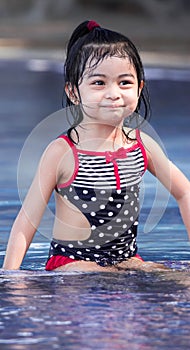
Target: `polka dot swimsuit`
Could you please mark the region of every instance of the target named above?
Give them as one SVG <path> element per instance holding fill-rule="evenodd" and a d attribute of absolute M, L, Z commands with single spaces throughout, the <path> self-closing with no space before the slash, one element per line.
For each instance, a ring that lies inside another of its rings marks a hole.
<path fill-rule="evenodd" d="M 139 205 L 139 187 L 143 174 L 146 169 L 147 165 L 146 153 L 140 138 L 139 132 L 137 129 L 136 134 L 137 143 L 129 148 L 121 148 L 114 152 L 98 152 L 84 151 L 77 149 L 67 136 L 60 136 L 65 139 L 72 149 L 75 159 L 75 170 L 71 179 L 66 183 L 57 185 L 56 191 L 67 200 L 76 206 L 83 214 L 89 222 L 91 230 L 91 234 L 88 239 L 79 241 L 60 241 L 53 239 L 51 243 L 49 254 L 49 258 L 54 255 L 61 255 L 77 260 L 94 261 L 102 266 L 114 265 L 133 256 L 137 253 L 137 247 L 136 240 L 138 223 Z"/>

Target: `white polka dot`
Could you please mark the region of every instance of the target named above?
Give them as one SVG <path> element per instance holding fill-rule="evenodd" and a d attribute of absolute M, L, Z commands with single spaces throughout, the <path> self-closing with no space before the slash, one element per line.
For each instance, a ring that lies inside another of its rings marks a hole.
<path fill-rule="evenodd" d="M 74 259 L 76 258 L 72 255 L 70 255 L 69 258 Z"/>
<path fill-rule="evenodd" d="M 107 228 L 107 230 L 111 230 L 112 228 L 112 226 L 110 224 Z"/>
<path fill-rule="evenodd" d="M 108 212 L 108 216 L 113 216 L 113 212 Z"/>
<path fill-rule="evenodd" d="M 96 197 L 91 197 L 91 201 L 95 202 L 97 200 Z"/>
<path fill-rule="evenodd" d="M 61 250 L 63 252 L 65 252 L 65 248 L 62 247 Z"/>
<path fill-rule="evenodd" d="M 83 194 L 88 194 L 88 190 L 83 190 Z"/>
<path fill-rule="evenodd" d="M 108 199 L 111 203 L 113 201 L 113 197 L 109 197 Z"/>
<path fill-rule="evenodd" d="M 86 248 L 86 250 L 85 248 L 86 252 L 90 252 L 90 249 Z"/>
<path fill-rule="evenodd" d="M 132 186 L 131 189 L 132 193 L 134 190 L 134 186 Z"/>
<path fill-rule="evenodd" d="M 118 231 L 117 233 L 116 231 L 114 234 L 115 237 L 118 237 L 119 235 Z"/>
<path fill-rule="evenodd" d="M 80 241 L 76 242 L 79 244 L 77 245 L 82 245 L 84 244 Z"/>
<path fill-rule="evenodd" d="M 90 261 L 90 258 L 86 257 L 88 258 L 85 258 L 86 261 Z"/>
<path fill-rule="evenodd" d="M 120 242 L 124 242 L 124 238 L 120 240 Z"/>
<path fill-rule="evenodd" d="M 91 212 L 90 214 L 91 216 L 95 216 L 97 214 L 95 212 Z"/>
<path fill-rule="evenodd" d="M 68 244 L 69 249 L 70 248 L 73 248 L 73 244 Z"/>
<path fill-rule="evenodd" d="M 82 206 L 84 209 L 88 207 L 88 205 L 84 203 L 83 202 Z"/>
<path fill-rule="evenodd" d="M 100 192 L 101 194 L 105 194 L 107 192 L 105 190 L 101 190 Z"/>
<path fill-rule="evenodd" d="M 133 222 L 134 219 L 132 215 L 130 218 L 131 223 L 132 222 Z"/>
<path fill-rule="evenodd" d="M 91 230 L 95 230 L 96 228 L 95 224 L 94 226 L 93 224 L 91 227 Z"/>
<path fill-rule="evenodd" d="M 135 207 L 135 211 L 138 212 L 138 207 Z"/>
<path fill-rule="evenodd" d="M 104 221 L 105 220 L 101 219 L 100 218 L 99 223 L 104 223 Z"/>
<path fill-rule="evenodd" d="M 131 201 L 130 205 L 133 206 L 134 205 L 134 201 Z"/>
<path fill-rule="evenodd" d="M 127 210 L 125 210 L 124 213 L 124 215 L 128 215 L 129 211 Z"/>
<path fill-rule="evenodd" d="M 122 226 L 124 229 L 127 228 L 127 224 L 123 224 L 123 226 Z"/>
<path fill-rule="evenodd" d="M 130 197 L 127 195 L 125 195 L 124 198 L 126 200 Z"/>
<path fill-rule="evenodd" d="M 105 209 L 105 205 L 101 204 L 100 207 L 100 209 Z"/>
<path fill-rule="evenodd" d="M 54 248 L 57 248 L 58 244 L 56 242 L 54 245 Z"/>
<path fill-rule="evenodd" d="M 94 241 L 95 240 L 92 239 L 88 240 L 88 243 L 93 243 Z"/>
<path fill-rule="evenodd" d="M 70 186 L 69 191 L 70 192 L 72 192 L 72 188 Z"/>
<path fill-rule="evenodd" d="M 105 243 L 109 243 L 110 241 L 111 240 L 106 240 Z"/>
<path fill-rule="evenodd" d="M 77 254 L 80 255 L 83 253 L 81 251 L 77 251 Z"/>
<path fill-rule="evenodd" d="M 138 225 L 138 221 L 135 221 L 134 224 L 136 227 Z"/>
<path fill-rule="evenodd" d="M 94 257 L 99 257 L 99 254 L 94 254 Z"/>
<path fill-rule="evenodd" d="M 120 194 L 121 192 L 120 188 L 118 191 L 117 189 L 117 194 Z"/>
<path fill-rule="evenodd" d="M 128 234 L 132 234 L 130 233 L 132 232 L 129 228 L 128 233 Z"/>
<path fill-rule="evenodd" d="M 129 253 L 125 253 L 124 256 L 127 257 L 129 256 Z"/>
<path fill-rule="evenodd" d="M 104 237 L 104 233 L 100 232 L 102 233 L 99 233 L 99 237 Z"/>
<path fill-rule="evenodd" d="M 95 246 L 96 249 L 100 249 L 101 247 L 98 245 Z"/>
<path fill-rule="evenodd" d="M 121 208 L 121 204 L 120 203 L 116 205 L 117 208 Z"/>
<path fill-rule="evenodd" d="M 123 250 L 119 250 L 119 254 L 122 254 L 123 252 Z"/>
<path fill-rule="evenodd" d="M 63 198 L 68 199 L 67 195 L 64 195 Z"/>
<path fill-rule="evenodd" d="M 121 222 L 121 220 L 122 219 L 118 218 L 116 220 L 117 223 Z"/>
<path fill-rule="evenodd" d="M 112 246 L 112 249 L 115 249 L 116 247 L 116 245 Z"/>
<path fill-rule="evenodd" d="M 125 246 L 128 246 L 128 243 L 126 243 Z"/>
<path fill-rule="evenodd" d="M 75 200 L 79 200 L 79 197 L 78 196 L 74 196 L 74 197 Z"/>

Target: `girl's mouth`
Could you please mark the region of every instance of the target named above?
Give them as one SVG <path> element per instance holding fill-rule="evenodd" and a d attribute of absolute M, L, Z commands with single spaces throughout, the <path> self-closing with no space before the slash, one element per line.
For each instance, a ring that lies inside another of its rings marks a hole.
<path fill-rule="evenodd" d="M 109 104 L 108 105 L 104 105 L 101 107 L 105 108 L 114 109 L 120 108 L 124 108 L 126 106 L 119 104 Z"/>

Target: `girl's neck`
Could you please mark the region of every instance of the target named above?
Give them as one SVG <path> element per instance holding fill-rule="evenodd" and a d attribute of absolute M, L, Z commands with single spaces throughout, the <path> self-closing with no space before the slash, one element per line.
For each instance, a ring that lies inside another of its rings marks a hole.
<path fill-rule="evenodd" d="M 125 146 L 128 142 L 126 135 L 124 134 L 122 125 L 115 127 L 109 125 L 97 124 L 93 123 L 87 124 L 82 123 L 77 127 L 77 131 L 79 136 L 79 142 L 76 147 L 84 150 L 99 151 L 114 151 L 120 148 Z"/>

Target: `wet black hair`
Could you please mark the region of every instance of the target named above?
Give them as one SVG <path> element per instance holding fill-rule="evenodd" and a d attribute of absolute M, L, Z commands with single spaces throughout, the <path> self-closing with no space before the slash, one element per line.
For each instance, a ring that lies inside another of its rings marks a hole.
<path fill-rule="evenodd" d="M 141 81 L 144 81 L 144 85 L 141 92 L 135 112 L 138 114 L 142 110 L 141 115 L 144 119 L 148 119 L 150 116 L 150 112 L 149 93 L 145 81 L 145 77 L 143 65 L 137 49 L 130 39 L 122 34 L 111 30 L 100 27 L 100 25 L 93 21 L 84 21 L 75 29 L 71 36 L 67 46 L 66 59 L 64 68 L 65 84 L 69 84 L 69 89 L 74 97 L 76 89 L 80 99 L 79 85 L 82 80 L 87 63 L 91 68 L 95 68 L 98 64 L 106 58 L 115 56 L 121 58 L 128 58 L 133 65 L 136 71 L 139 88 Z M 66 100 L 66 107 L 70 106 L 73 119 L 72 124 L 67 133 L 69 138 L 73 141 L 71 135 L 73 129 L 76 133 L 79 142 L 78 134 L 75 127 L 82 121 L 83 117 L 81 109 L 76 107 L 72 108 L 74 105 L 67 95 Z"/>

